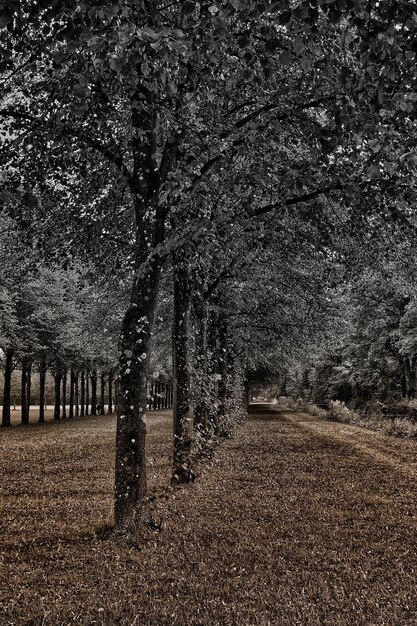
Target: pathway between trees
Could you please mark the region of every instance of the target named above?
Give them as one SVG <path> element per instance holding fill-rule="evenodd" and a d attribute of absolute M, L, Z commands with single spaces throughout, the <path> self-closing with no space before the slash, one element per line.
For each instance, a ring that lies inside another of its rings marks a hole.
<path fill-rule="evenodd" d="M 355 426 L 324 422 L 305 414 L 255 404 L 251 418 L 240 427 L 235 438 L 224 443 L 206 465 L 194 486 L 172 492 L 166 485 L 169 474 L 170 412 L 163 412 L 150 419 L 149 457 L 151 489 L 156 495 L 154 516 L 163 516 L 163 532 L 148 531 L 137 539 L 99 540 L 93 533 L 94 523 L 110 520 L 112 484 L 113 418 L 89 419 L 76 423 L 2 432 L 0 441 L 9 458 L 1 460 L 9 470 L 8 478 L 2 471 L 2 555 L 3 561 L 1 623 L 21 625 L 168 625 L 397 626 L 417 625 L 417 539 L 416 444 L 371 432 Z"/>

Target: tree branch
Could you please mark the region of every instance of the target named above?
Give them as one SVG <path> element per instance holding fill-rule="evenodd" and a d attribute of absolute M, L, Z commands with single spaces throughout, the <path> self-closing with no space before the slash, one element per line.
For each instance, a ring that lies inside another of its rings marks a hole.
<path fill-rule="evenodd" d="M 200 179 L 217 163 L 226 156 L 230 157 L 234 150 L 245 141 L 245 135 L 241 135 L 233 141 L 229 148 L 223 152 L 213 157 L 204 163 L 199 172 L 194 178 L 188 190 L 192 191 Z M 255 120 L 260 114 L 266 111 L 271 111 L 280 105 L 269 103 L 240 119 L 234 126 L 232 130 L 223 133 L 219 136 L 223 140 L 230 136 L 234 131 L 238 130 L 251 121 Z M 317 107 L 326 102 L 336 100 L 336 95 L 324 96 L 300 105 L 292 111 L 295 112 Z M 276 121 L 281 122 L 291 117 L 289 111 L 275 117 L 270 121 Z M 264 130 L 268 123 L 259 126 L 258 130 Z"/>
<path fill-rule="evenodd" d="M 82 141 L 83 143 L 101 153 L 104 157 L 115 165 L 126 179 L 129 184 L 132 179 L 131 173 L 124 162 L 123 157 L 97 139 L 86 134 L 85 129 L 77 129 L 65 124 L 63 125 L 59 124 L 58 129 L 63 132 Z M 0 112 L 0 117 L 10 117 L 16 119 L 28 120 L 38 126 L 47 125 L 47 121 L 43 118 L 39 118 L 27 112 L 11 109 L 2 109 Z"/>
<path fill-rule="evenodd" d="M 278 202 L 269 204 L 259 208 L 249 214 L 249 217 L 257 217 L 266 213 L 270 212 L 275 209 L 284 206 L 289 206 L 297 204 L 302 202 L 306 202 L 316 198 L 321 195 L 331 191 L 340 190 L 344 187 L 339 183 L 334 185 L 333 185 L 322 188 L 319 188 L 313 191 Z"/>

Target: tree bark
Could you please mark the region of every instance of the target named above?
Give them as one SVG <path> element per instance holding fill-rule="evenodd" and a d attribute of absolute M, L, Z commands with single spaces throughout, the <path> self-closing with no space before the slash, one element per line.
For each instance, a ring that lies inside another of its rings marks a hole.
<path fill-rule="evenodd" d="M 65 419 L 67 418 L 66 402 L 67 400 L 67 372 L 66 369 L 63 373 L 62 378 L 62 418 Z"/>
<path fill-rule="evenodd" d="M 2 426 L 11 426 L 11 379 L 13 368 L 13 350 L 9 348 L 5 352 L 5 357 L 4 382 L 3 397 L 2 420 Z"/>
<path fill-rule="evenodd" d="M 191 468 L 190 454 L 191 450 L 191 418 L 190 395 L 191 384 L 190 367 L 190 323 L 192 288 L 189 271 L 184 262 L 180 260 L 174 260 L 174 310 L 173 333 L 174 408 L 173 413 L 173 480 L 179 482 L 191 481 L 194 475 Z"/>
<path fill-rule="evenodd" d="M 87 370 L 85 374 L 85 414 L 87 417 L 90 413 L 90 372 Z"/>
<path fill-rule="evenodd" d="M 91 415 L 95 416 L 96 414 L 97 416 L 97 370 L 93 369 L 91 373 Z"/>
<path fill-rule="evenodd" d="M 209 389 L 208 374 L 208 337 L 207 333 L 208 329 L 207 304 L 203 294 L 198 294 L 193 298 L 194 310 L 197 319 L 196 340 L 196 355 L 197 373 L 199 381 L 199 387 L 194 412 L 194 428 L 200 432 L 205 436 L 208 429 L 208 415 L 209 411 L 208 398 Z"/>
<path fill-rule="evenodd" d="M 218 416 L 216 432 L 218 434 L 222 434 L 222 428 L 221 424 L 222 420 L 226 415 L 227 389 L 228 368 L 227 351 L 227 331 L 224 319 L 220 315 L 219 319 L 218 334 L 218 339 L 219 343 L 218 348 L 218 371 L 219 375 L 218 392 Z"/>
<path fill-rule="evenodd" d="M 147 389 L 149 362 L 150 338 L 153 330 L 161 267 L 161 256 L 154 253 L 165 240 L 165 223 L 167 215 L 167 203 L 160 198 L 160 191 L 175 163 L 180 138 L 177 133 L 166 139 L 159 164 L 156 160 L 158 130 L 157 107 L 154 91 L 148 88 L 142 80 L 142 70 L 139 62 L 137 68 L 139 80 L 136 90 L 131 96 L 131 120 L 135 131 L 132 142 L 133 174 L 128 180 L 134 200 L 136 230 L 135 247 L 135 273 L 131 290 L 130 303 L 122 323 L 120 346 L 117 409 L 115 481 L 115 525 L 121 529 L 135 527 L 143 520 L 144 498 L 147 489 L 145 455 Z"/>
<path fill-rule="evenodd" d="M 245 398 L 246 410 L 249 411 L 249 408 L 251 400 L 251 385 L 250 381 L 247 377 L 244 381 L 244 388 Z"/>
<path fill-rule="evenodd" d="M 26 425 L 29 424 L 29 419 L 28 392 L 28 387 L 29 367 L 29 361 L 27 357 L 23 357 L 21 365 L 22 369 L 21 370 L 21 423 Z"/>
<path fill-rule="evenodd" d="M 45 393 L 46 375 L 47 367 L 46 360 L 44 359 L 40 362 L 39 369 L 39 414 L 38 421 L 41 423 L 45 422 Z"/>
<path fill-rule="evenodd" d="M 213 305 L 215 305 L 209 313 L 208 318 L 207 340 L 208 346 L 208 372 L 210 384 L 209 390 L 208 425 L 211 431 L 216 432 L 218 420 L 219 392 L 219 317 L 217 307 L 218 303 L 216 300 Z"/>
<path fill-rule="evenodd" d="M 105 373 L 101 371 L 100 382 L 100 415 L 105 415 Z"/>
<path fill-rule="evenodd" d="M 68 415 L 70 419 L 74 418 L 74 407 L 75 385 L 75 372 L 73 368 L 72 367 L 70 371 L 70 375 L 69 406 L 69 413 Z"/>
<path fill-rule="evenodd" d="M 408 399 L 415 399 L 416 394 L 417 380 L 417 355 L 413 355 L 411 356 L 407 356 L 403 358 L 404 367 L 406 380 L 407 394 Z"/>
<path fill-rule="evenodd" d="M 83 369 L 81 372 L 81 378 L 80 385 L 81 389 L 80 390 L 80 407 L 81 409 L 80 414 L 82 417 L 85 416 L 85 372 Z"/>
<path fill-rule="evenodd" d="M 156 304 L 160 276 L 161 260 L 157 255 L 147 260 L 146 251 L 150 242 L 152 249 L 162 241 L 164 236 L 164 217 L 155 210 L 156 221 L 151 231 L 148 218 L 145 219 L 145 211 L 139 207 L 136 211 L 137 231 L 135 268 L 136 274 L 132 287 L 130 305 L 123 319 L 121 336 L 119 366 L 119 375 L 117 383 L 117 421 L 116 444 L 115 485 L 115 523 L 117 528 L 130 528 L 139 525 L 143 515 L 143 500 L 147 490 L 145 453 L 147 389 L 149 362 L 150 339 L 154 324 Z"/>
<path fill-rule="evenodd" d="M 54 376 L 54 385 L 55 383 L 54 392 L 55 392 L 54 396 L 54 420 L 59 421 L 61 418 L 61 394 L 62 372 L 56 372 Z"/>
<path fill-rule="evenodd" d="M 108 379 L 108 414 L 112 414 L 113 412 L 113 375 L 112 371 L 110 371 Z"/>
<path fill-rule="evenodd" d="M 79 417 L 80 411 L 80 407 L 79 386 L 79 374 L 77 370 L 75 373 L 75 417 Z"/>

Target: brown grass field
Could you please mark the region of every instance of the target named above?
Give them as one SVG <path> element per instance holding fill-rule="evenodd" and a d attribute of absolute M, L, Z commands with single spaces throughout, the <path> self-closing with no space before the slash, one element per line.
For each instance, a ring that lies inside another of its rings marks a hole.
<path fill-rule="evenodd" d="M 350 425 L 324 422 L 306 414 L 269 408 L 267 414 L 258 406 L 232 439 L 222 442 L 211 459 L 202 464 L 195 485 L 172 491 L 169 486 L 171 412 L 150 412 L 148 445 L 149 479 L 156 521 L 162 518 L 162 531 L 146 530 L 136 537 L 102 538 L 97 530 L 112 521 L 112 492 L 115 419 L 109 416 L 1 430 L 0 626 L 172 626 L 417 626 L 417 446 L 412 442 L 393 438 Z"/>

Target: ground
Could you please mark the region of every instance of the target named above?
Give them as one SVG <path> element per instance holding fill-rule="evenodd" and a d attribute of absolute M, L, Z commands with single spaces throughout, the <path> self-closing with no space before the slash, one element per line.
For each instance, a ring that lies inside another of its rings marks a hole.
<path fill-rule="evenodd" d="M 149 414 L 149 474 L 156 526 L 162 517 L 162 531 L 148 530 L 139 537 L 101 538 L 99 529 L 112 520 L 114 418 L 110 416 L 1 430 L 0 434 L 1 456 L 1 625 L 47 626 L 70 625 L 235 626 L 404 626 L 417 624 L 417 541 L 416 444 L 349 425 L 325 422 L 299 412 L 255 406 L 249 419 L 239 427 L 235 437 L 222 443 L 211 460 L 201 467 L 195 485 L 174 491 L 169 488 L 171 420 L 170 411 Z"/>

